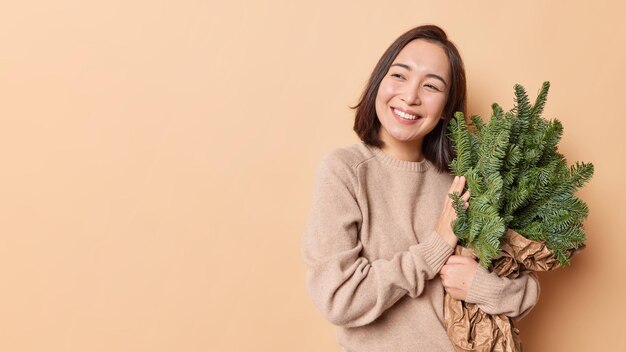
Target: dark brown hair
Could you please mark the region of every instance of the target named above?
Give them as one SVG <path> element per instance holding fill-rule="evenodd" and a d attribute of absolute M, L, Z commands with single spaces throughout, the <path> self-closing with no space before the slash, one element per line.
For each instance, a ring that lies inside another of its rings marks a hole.
<path fill-rule="evenodd" d="M 353 107 L 356 111 L 354 130 L 363 142 L 373 146 L 382 147 L 384 143 L 379 137 L 380 123 L 376 113 L 375 102 L 379 87 L 382 80 L 388 72 L 389 68 L 401 50 L 410 42 L 417 39 L 424 39 L 440 45 L 444 50 L 450 63 L 451 75 L 451 84 L 447 101 L 443 111 L 444 117 L 429 134 L 425 136 L 422 147 L 425 158 L 435 165 L 439 172 L 449 172 L 449 165 L 455 156 L 447 133 L 447 126 L 454 113 L 458 111 L 466 113 L 466 81 L 464 65 L 461 57 L 455 45 L 449 41 L 445 32 L 436 25 L 424 25 L 412 29 L 403 34 L 392 43 L 379 60 L 372 73 L 357 105 Z"/>

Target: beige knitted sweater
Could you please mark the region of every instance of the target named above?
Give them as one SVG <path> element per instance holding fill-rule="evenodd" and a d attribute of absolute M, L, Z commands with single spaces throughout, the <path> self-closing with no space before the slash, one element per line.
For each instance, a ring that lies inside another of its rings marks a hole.
<path fill-rule="evenodd" d="M 327 319 L 338 327 L 337 338 L 344 351 L 356 352 L 377 351 L 454 351 L 444 328 L 443 307 L 443 287 L 437 273 L 454 250 L 433 231 L 442 209 L 444 199 L 453 179 L 452 175 L 439 173 L 429 161 L 411 162 L 392 159 L 380 149 L 360 143 L 349 147 L 335 150 L 324 157 L 317 172 L 311 212 L 303 240 L 303 255 L 308 268 L 307 281 L 308 291 L 314 303 Z M 514 280 L 503 279 L 480 268 L 472 284 L 466 301 L 478 304 L 484 311 L 494 314 L 504 313 L 511 317 L 521 317 L 535 305 L 540 290 L 536 278 L 526 275 Z"/>

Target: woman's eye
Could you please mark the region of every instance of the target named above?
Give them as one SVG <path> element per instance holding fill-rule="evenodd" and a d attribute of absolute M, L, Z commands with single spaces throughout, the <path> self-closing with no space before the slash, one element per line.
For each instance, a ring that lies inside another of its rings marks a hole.
<path fill-rule="evenodd" d="M 426 84 L 425 86 L 429 88 L 437 91 L 442 91 L 439 88 L 431 84 Z"/>
<path fill-rule="evenodd" d="M 404 76 L 400 74 L 396 73 L 392 74 L 391 75 L 391 76 L 396 78 L 403 79 L 404 79 Z"/>

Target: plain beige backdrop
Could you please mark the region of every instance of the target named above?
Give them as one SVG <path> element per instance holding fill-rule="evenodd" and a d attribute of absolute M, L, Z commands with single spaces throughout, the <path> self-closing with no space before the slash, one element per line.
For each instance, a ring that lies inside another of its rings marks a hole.
<path fill-rule="evenodd" d="M 463 55 L 468 75 L 470 111 L 487 117 L 492 101 L 511 108 L 515 82 L 525 85 L 533 98 L 544 79 L 553 83 L 545 116 L 559 118 L 566 128 L 560 147 L 570 162 L 577 160 L 593 162 L 597 171 L 592 181 L 578 195 L 589 204 L 587 249 L 568 268 L 540 276 L 543 291 L 538 306 L 520 323 L 526 351 L 611 351 L 623 348 L 625 274 L 624 189 L 626 28 L 621 1 L 327 1 L 247 0 L 227 2 L 188 0 L 95 1 L 63 0 L 49 1 L 3 2 L 0 6 L 0 351 L 338 351 L 332 326 L 321 317 L 306 295 L 299 241 L 308 215 L 315 168 L 324 152 L 356 142 L 351 109 L 381 53 L 400 34 L 418 24 L 434 23 L 444 27 Z"/>

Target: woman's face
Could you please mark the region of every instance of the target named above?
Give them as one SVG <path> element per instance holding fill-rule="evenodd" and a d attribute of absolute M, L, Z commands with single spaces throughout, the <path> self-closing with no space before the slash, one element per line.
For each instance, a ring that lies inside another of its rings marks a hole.
<path fill-rule="evenodd" d="M 424 137 L 435 128 L 438 122 L 442 117 L 449 90 L 450 80 L 450 66 L 448 58 L 443 49 L 437 44 L 421 39 L 417 39 L 406 45 L 400 52 L 391 65 L 378 90 L 375 105 L 378 118 L 381 124 L 380 137 L 386 144 L 406 143 L 412 145 L 421 145 Z"/>

